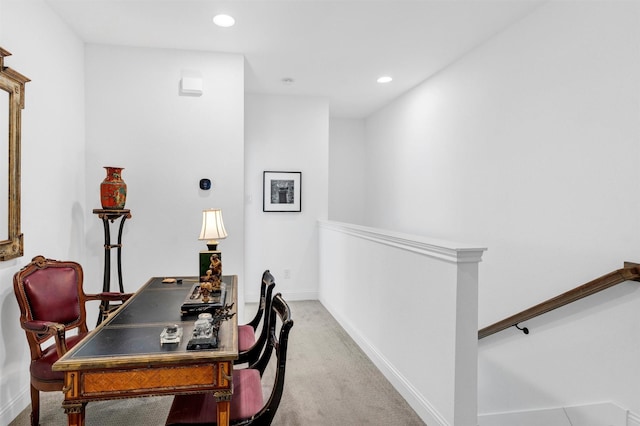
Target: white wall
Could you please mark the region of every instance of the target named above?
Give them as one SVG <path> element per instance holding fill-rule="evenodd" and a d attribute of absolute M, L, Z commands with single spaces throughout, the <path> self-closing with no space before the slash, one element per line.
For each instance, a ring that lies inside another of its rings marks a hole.
<path fill-rule="evenodd" d="M 328 214 L 330 220 L 351 223 L 363 223 L 365 215 L 364 208 L 365 166 L 364 160 L 366 147 L 364 133 L 364 119 L 351 119 L 331 118 L 329 132 L 329 179 L 329 197 Z"/>
<path fill-rule="evenodd" d="M 102 231 L 91 209 L 98 207 L 98 187 L 106 165 L 123 165 L 133 217 L 123 237 L 125 286 L 132 291 L 151 275 L 192 274 L 202 242 L 196 240 L 202 208 L 222 207 L 230 236 L 220 246 L 231 258 L 224 270 L 248 276 L 252 284 L 266 267 L 275 272 L 279 291 L 299 299 L 317 295 L 317 237 L 314 221 L 327 217 L 328 105 L 323 99 L 249 95 L 243 118 L 242 57 L 177 51 L 89 46 L 87 50 L 87 127 L 85 135 L 84 46 L 41 1 L 0 0 L 0 45 L 13 53 L 6 63 L 29 77 L 23 114 L 22 229 L 25 235 L 25 257 L 0 264 L 0 277 L 6 284 L 0 292 L 1 349 L 0 356 L 0 421 L 5 422 L 28 404 L 27 350 L 10 284 L 13 273 L 37 254 L 82 260 L 95 288 L 100 286 L 102 271 Z M 639 202 L 636 196 L 638 180 L 639 10 L 635 2 L 551 2 L 366 121 L 366 224 L 418 234 L 477 242 L 490 247 L 480 268 L 480 323 L 481 327 L 621 266 L 623 260 L 637 261 Z M 640 292 L 634 282 L 527 324 L 533 332 L 527 337 L 510 330 L 480 343 L 479 410 L 484 413 L 612 400 L 638 414 L 639 378 L 637 332 Z M 303 213 L 262 213 L 262 171 L 272 169 L 303 171 Z M 183 68 L 200 70 L 205 77 L 205 96 L 178 98 L 179 75 Z M 214 179 L 214 191 L 205 194 L 196 187 L 201 176 Z M 247 156 L 243 161 L 242 133 L 245 120 Z M 214 147 L 224 158 L 201 155 Z M 212 100 L 208 94 L 218 91 L 226 95 Z M 291 270 L 291 280 L 282 279 L 285 268 Z"/>
<path fill-rule="evenodd" d="M 366 122 L 367 155 L 367 225 L 462 241 L 476 241 L 489 248 L 480 267 L 479 324 L 485 326 L 622 266 L 624 260 L 638 261 L 640 208 L 638 197 L 639 170 L 640 5 L 633 2 L 550 2 L 371 117 Z M 640 412 L 639 347 L 636 341 L 640 295 L 635 282 L 528 323 L 529 337 L 510 329 L 479 343 L 479 412 L 484 413 L 573 405 L 611 400 L 636 413 Z"/>
<path fill-rule="evenodd" d="M 87 268 L 93 277 L 101 279 L 104 255 L 102 222 L 91 212 L 92 208 L 100 208 L 99 185 L 106 175 L 103 166 L 121 166 L 123 178 L 127 185 L 127 208 L 131 209 L 132 217 L 125 225 L 123 240 L 123 277 L 126 291 L 134 291 L 153 276 L 198 275 L 198 251 L 207 249 L 205 242 L 198 240 L 203 208 L 221 208 L 228 235 L 219 246 L 223 259 L 223 273 L 237 274 L 243 287 L 244 257 L 243 195 L 244 181 L 244 58 L 240 55 L 158 49 L 132 48 L 89 44 L 86 48 L 87 128 L 86 196 L 88 207 L 85 217 L 87 224 Z M 203 96 L 181 96 L 178 89 L 183 70 L 202 75 Z M 200 178 L 211 178 L 214 187 L 208 191 L 198 189 Z M 117 234 L 115 223 L 112 227 L 112 242 Z M 112 286 L 117 286 L 115 274 L 112 274 Z M 112 262 L 114 266 L 116 250 L 112 250 Z"/>
<path fill-rule="evenodd" d="M 477 301 L 478 268 L 484 249 L 473 245 L 449 242 L 337 222 L 320 222 L 320 300 L 426 423 L 433 426 L 440 425 L 475 426 L 477 415 Z M 354 410 L 366 410 L 368 407 L 354 407 Z"/>
<path fill-rule="evenodd" d="M 255 286 L 248 285 L 246 294 L 248 301 L 258 301 L 259 281 L 263 271 L 267 268 L 273 273 L 277 283 L 275 291 L 280 292 L 290 300 L 317 299 L 318 283 L 318 239 L 316 221 L 327 218 L 328 190 L 328 130 L 329 124 L 327 99 L 321 98 L 248 94 L 246 98 L 245 157 L 246 202 L 245 217 L 246 234 L 249 238 L 246 243 L 246 275 L 248 283 L 255 282 Z M 301 171 L 301 213 L 263 212 L 262 197 L 263 171 Z"/>
<path fill-rule="evenodd" d="M 19 325 L 19 310 L 13 294 L 12 275 L 39 253 L 52 258 L 81 260 L 84 249 L 85 216 L 84 143 L 84 53 L 82 43 L 62 24 L 54 13 L 41 1 L 0 0 L 0 45 L 13 54 L 4 63 L 31 79 L 25 90 L 25 108 L 22 113 L 22 208 L 21 227 L 24 234 L 25 256 L 0 263 L 0 375 L 0 424 L 7 424 L 30 403 L 28 366 L 30 357 L 24 334 Z"/>
<path fill-rule="evenodd" d="M 0 349 L 0 423 L 7 423 L 29 404 L 28 348 L 18 321 L 19 314 L 11 286 L 12 275 L 38 253 L 54 258 L 78 260 L 85 268 L 85 290 L 92 293 L 101 290 L 104 252 L 102 224 L 91 211 L 99 205 L 99 185 L 105 175 L 103 165 L 124 166 L 123 176 L 128 185 L 127 207 L 132 210 L 133 218 L 126 224 L 123 239 L 123 270 L 125 291 L 134 291 L 151 276 L 197 275 L 198 252 L 206 247 L 203 241 L 198 241 L 202 209 L 222 207 L 229 236 L 222 244 L 225 272 L 238 274 L 243 287 L 244 259 L 243 193 L 244 187 L 244 58 L 240 55 L 89 45 L 85 47 L 59 20 L 44 2 L 4 1 L 2 5 L 0 45 L 13 53 L 6 63 L 33 80 L 26 87 L 26 107 L 23 113 L 22 166 L 22 227 L 25 237 L 25 257 L 0 264 L 4 288 L 0 293 L 1 301 L 2 348 L 13 348 L 10 352 Z M 204 94 L 200 97 L 180 97 L 178 89 L 182 70 L 196 70 L 203 76 Z M 198 189 L 198 181 L 204 177 L 212 179 L 215 187 L 209 192 Z M 89 322 L 94 324 L 97 311 L 97 305 L 90 312 Z M 116 287 L 115 270 L 112 274 L 112 289 Z M 243 291 L 241 287 L 239 305 L 242 312 Z M 112 243 L 117 233 L 115 226 L 112 230 Z M 111 259 L 115 267 L 115 249 Z"/>

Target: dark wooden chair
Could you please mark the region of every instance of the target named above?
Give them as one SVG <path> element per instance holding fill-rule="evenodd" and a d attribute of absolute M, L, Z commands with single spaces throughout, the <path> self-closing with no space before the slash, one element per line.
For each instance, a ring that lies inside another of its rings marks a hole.
<path fill-rule="evenodd" d="M 238 345 L 239 355 L 238 359 L 233 362 L 237 365 L 246 363 L 253 364 L 258 360 L 267 340 L 268 326 L 268 316 L 271 303 L 272 293 L 275 286 L 275 280 L 269 270 L 265 270 L 262 276 L 261 285 L 259 306 L 255 316 L 249 323 L 238 326 Z M 262 327 L 259 335 L 256 339 L 256 332 L 258 327 L 262 322 Z"/>
<path fill-rule="evenodd" d="M 35 426 L 39 425 L 39 391 L 61 391 L 63 387 L 64 373 L 52 371 L 52 365 L 69 349 L 76 345 L 88 332 L 85 303 L 92 300 L 103 301 L 126 301 L 132 294 L 117 293 L 85 294 L 83 290 L 83 271 L 79 263 L 68 261 L 57 261 L 36 255 L 31 262 L 15 274 L 13 279 L 14 291 L 21 312 L 20 321 L 21 326 L 25 331 L 31 354 L 30 374 L 31 394 L 31 424 Z M 77 328 L 77 333 L 68 335 L 66 333 Z"/>
<path fill-rule="evenodd" d="M 279 293 L 272 298 L 272 305 L 269 311 L 269 337 L 259 361 L 251 368 L 233 370 L 233 393 L 230 403 L 230 425 L 236 426 L 245 425 L 270 425 L 276 413 L 282 397 L 284 386 L 288 338 L 293 323 L 290 308 Z M 181 395 L 175 396 L 166 421 L 166 426 L 195 425 L 215 425 L 217 417 L 217 405 L 212 392 L 207 394 Z M 264 397 L 261 378 L 271 358 L 272 352 L 276 355 L 275 377 L 270 396 Z"/>

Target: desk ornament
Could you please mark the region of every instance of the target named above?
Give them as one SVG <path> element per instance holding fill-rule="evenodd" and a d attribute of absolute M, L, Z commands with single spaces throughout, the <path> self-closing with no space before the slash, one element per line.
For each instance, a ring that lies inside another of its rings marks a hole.
<path fill-rule="evenodd" d="M 181 316 L 192 315 L 207 312 L 212 313 L 216 310 L 225 306 L 226 294 L 226 284 L 221 282 L 219 278 L 215 277 L 208 281 L 203 277 L 200 282 L 194 284 L 185 299 L 181 307 Z"/>
<path fill-rule="evenodd" d="M 223 308 L 218 310 L 214 314 L 208 313 L 202 313 L 198 315 L 198 319 L 195 321 L 192 336 L 187 345 L 187 350 L 201 350 L 214 349 L 218 347 L 218 333 L 222 321 L 232 318 L 235 313 L 228 314 L 233 305 L 228 305 Z"/>
<path fill-rule="evenodd" d="M 222 213 L 220 209 L 210 209 L 202 211 L 202 227 L 198 240 L 206 240 L 207 250 L 199 252 L 199 276 L 201 281 L 210 281 L 215 277 L 221 280 L 222 274 L 222 254 L 218 249 L 219 240 L 225 239 L 227 236 L 222 217 Z"/>
<path fill-rule="evenodd" d="M 127 185 L 122 179 L 121 175 L 122 167 L 115 167 L 105 166 L 107 173 L 107 175 L 100 185 L 101 204 L 104 209 L 111 210 L 115 209 L 116 210 L 124 209 L 126 201 L 127 189 Z"/>
<path fill-rule="evenodd" d="M 161 345 L 168 344 L 175 344 L 180 343 L 183 332 L 182 328 L 176 324 L 165 326 L 160 336 Z"/>

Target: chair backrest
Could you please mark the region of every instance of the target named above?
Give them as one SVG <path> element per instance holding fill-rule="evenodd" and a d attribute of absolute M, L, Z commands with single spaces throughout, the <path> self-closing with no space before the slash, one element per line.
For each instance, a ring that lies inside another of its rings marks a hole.
<path fill-rule="evenodd" d="M 55 322 L 63 325 L 66 331 L 78 328 L 79 333 L 87 333 L 85 302 L 85 295 L 82 288 L 83 282 L 83 272 L 81 267 L 78 263 L 69 261 L 58 261 L 39 256 L 35 256 L 31 262 L 15 274 L 13 279 L 14 291 L 21 313 L 20 320 L 22 324 L 29 321 L 48 322 Z M 32 359 L 38 359 L 41 355 L 41 344 L 50 338 L 50 336 L 26 332 L 31 352 Z"/>
<path fill-rule="evenodd" d="M 233 370 L 233 377 L 235 390 L 231 398 L 231 425 L 248 425 L 259 426 L 271 424 L 283 395 L 289 332 L 293 325 L 290 308 L 281 295 L 277 294 L 273 297 L 271 306 L 268 312 L 268 340 L 257 364 L 261 364 L 257 367 Z M 170 408 L 167 418 L 166 425 L 197 425 L 214 424 L 217 416 L 216 403 L 213 393 L 206 393 L 194 395 L 176 395 Z M 262 376 L 272 356 L 275 352 L 276 362 L 269 366 L 274 367 L 273 384 L 264 385 L 266 376 L 271 377 L 271 367 L 268 375 Z M 271 394 L 265 403 L 263 399 L 263 389 L 271 388 Z"/>
<path fill-rule="evenodd" d="M 272 293 L 276 284 L 274 278 L 268 270 L 263 275 L 262 286 L 265 291 L 264 297 L 261 294 L 261 304 L 264 314 L 263 323 L 260 335 L 256 340 L 254 347 L 263 348 L 268 336 L 268 322 L 269 316 L 268 314 L 270 310 L 272 302 Z"/>
<path fill-rule="evenodd" d="M 256 362 L 259 358 L 264 349 L 268 337 L 269 325 L 269 313 L 271 308 L 272 294 L 275 284 L 274 278 L 270 272 L 267 269 L 263 274 L 261 289 L 261 294 L 260 307 L 258 312 L 263 318 L 258 317 L 258 322 L 254 325 L 252 324 L 255 319 L 247 325 L 251 325 L 255 329 L 262 319 L 262 327 L 260 333 L 251 347 L 239 353 L 239 356 L 236 363 L 243 363 L 248 362 L 250 368 L 253 368 L 252 364 Z"/>
<path fill-rule="evenodd" d="M 274 352 L 276 357 L 276 362 L 274 384 L 269 398 L 260 412 L 254 416 L 255 424 L 270 424 L 276 412 L 282 397 L 284 386 L 289 332 L 294 324 L 289 306 L 279 293 L 273 296 L 269 318 L 269 337 L 264 351 L 261 357 L 253 367 L 260 371 L 261 376 L 268 365 L 272 352 Z"/>
<path fill-rule="evenodd" d="M 264 270 L 261 280 L 260 301 L 258 309 L 254 318 L 246 325 L 251 325 L 255 331 L 261 321 L 266 307 L 266 296 L 269 287 L 272 290 L 275 285 L 274 277 L 272 275 L 269 270 Z"/>

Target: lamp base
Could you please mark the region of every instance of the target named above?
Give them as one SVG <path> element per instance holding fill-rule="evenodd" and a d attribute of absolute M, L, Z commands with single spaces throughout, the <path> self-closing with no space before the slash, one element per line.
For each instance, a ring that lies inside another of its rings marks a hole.
<path fill-rule="evenodd" d="M 199 251 L 199 273 L 200 281 L 204 281 L 206 277 L 218 276 L 220 280 L 222 277 L 222 256 L 220 251 L 214 250 L 209 250 L 205 251 Z"/>

